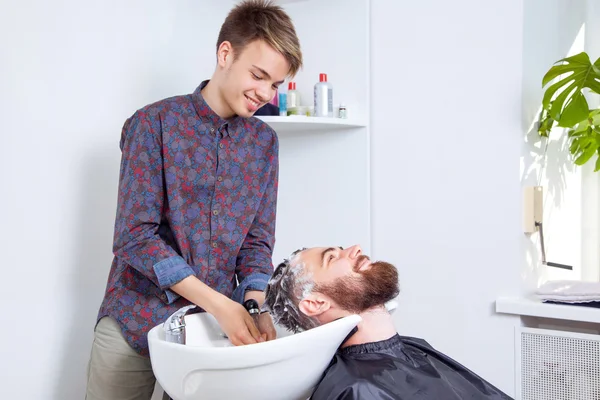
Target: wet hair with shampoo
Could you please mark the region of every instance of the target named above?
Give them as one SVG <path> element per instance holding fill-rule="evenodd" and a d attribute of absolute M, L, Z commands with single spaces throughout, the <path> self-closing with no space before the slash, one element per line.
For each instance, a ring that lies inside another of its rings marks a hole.
<path fill-rule="evenodd" d="M 314 285 L 311 275 L 304 271 L 304 264 L 299 263 L 292 267 L 289 258 L 285 260 L 277 266 L 266 287 L 264 307 L 271 315 L 275 324 L 278 324 L 295 333 L 316 327 L 318 324 L 316 320 L 303 314 L 298 307 L 299 301 L 310 293 Z M 291 255 L 290 259 L 294 258 L 304 248 L 296 251 Z"/>
<path fill-rule="evenodd" d="M 272 277 L 266 287 L 264 309 L 270 312 L 275 323 L 280 325 L 295 333 L 302 330 L 306 330 L 316 327 L 319 323 L 315 318 L 309 317 L 300 311 L 298 306 L 301 300 L 313 292 L 322 294 L 327 296 L 341 309 L 351 313 L 358 314 L 375 307 L 381 307 L 389 301 L 398 296 L 399 292 L 398 272 L 394 265 L 381 261 L 372 262 L 370 268 L 360 272 L 358 268 L 367 256 L 362 255 L 357 258 L 353 267 L 355 274 L 336 278 L 333 282 L 315 284 L 312 273 L 306 272 L 304 262 L 294 262 L 294 258 L 302 249 L 292 253 L 290 260 L 285 260 L 276 268 Z"/>

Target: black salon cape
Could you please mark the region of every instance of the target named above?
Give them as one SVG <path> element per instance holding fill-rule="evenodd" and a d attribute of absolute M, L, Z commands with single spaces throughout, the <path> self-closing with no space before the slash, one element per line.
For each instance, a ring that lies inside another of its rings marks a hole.
<path fill-rule="evenodd" d="M 511 398 L 460 364 L 434 349 L 424 340 L 396 335 L 389 339 L 372 343 L 350 346 L 339 349 L 313 394 L 310 400 L 467 400 L 512 400 Z"/>

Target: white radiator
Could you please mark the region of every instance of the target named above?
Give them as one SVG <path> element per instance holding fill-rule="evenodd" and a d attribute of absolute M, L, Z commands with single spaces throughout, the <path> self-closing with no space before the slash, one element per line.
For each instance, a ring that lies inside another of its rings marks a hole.
<path fill-rule="evenodd" d="M 594 335 L 542 329 L 526 328 L 517 328 L 516 335 L 516 400 L 600 400 L 600 335 Z"/>

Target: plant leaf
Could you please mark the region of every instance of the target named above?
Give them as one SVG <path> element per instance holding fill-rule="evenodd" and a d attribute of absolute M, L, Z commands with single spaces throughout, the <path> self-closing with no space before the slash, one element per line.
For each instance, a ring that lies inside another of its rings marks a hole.
<path fill-rule="evenodd" d="M 557 91 L 559 89 L 565 85 L 564 79 L 560 81 L 556 82 L 546 89 L 542 100 L 543 108 L 549 110 L 553 107 L 554 101 L 553 103 L 552 98 Z"/>
<path fill-rule="evenodd" d="M 573 82 L 567 86 L 563 91 L 563 92 L 558 95 L 553 102 L 550 112 L 554 119 L 560 123 L 561 115 L 562 110 L 565 102 L 568 97 L 577 92 L 577 82 Z M 590 111 L 586 108 L 585 112 L 586 114 Z"/>
<path fill-rule="evenodd" d="M 595 69 L 596 74 L 600 74 L 600 57 L 594 62 L 593 67 L 594 71 Z"/>
<path fill-rule="evenodd" d="M 599 147 L 597 143 L 595 145 L 593 144 L 588 145 L 583 151 L 579 157 L 574 160 L 575 164 L 580 165 L 580 166 L 586 163 L 597 151 Z"/>
<path fill-rule="evenodd" d="M 591 62 L 587 53 L 583 52 L 567 58 L 560 59 L 554 64 L 565 62 L 568 64 L 562 64 L 553 66 L 544 76 L 542 82 L 542 86 L 546 86 L 547 83 L 558 76 L 567 72 L 574 71 L 577 67 L 581 68 L 581 66 L 591 66 Z"/>
<path fill-rule="evenodd" d="M 596 172 L 600 171 L 600 148 L 597 153 L 598 153 L 597 160 L 596 160 L 594 172 Z"/>
<path fill-rule="evenodd" d="M 562 63 L 552 67 L 545 75 L 542 81 L 544 87 L 552 80 L 561 75 L 565 75 L 547 88 L 543 98 L 543 107 L 548 109 L 552 100 L 551 116 L 563 127 L 571 127 L 576 123 L 585 118 L 589 112 L 589 107 L 585 98 L 581 93 L 581 89 L 586 87 L 597 92 L 600 92 L 600 58 L 592 65 L 587 53 L 583 52 L 560 60 L 555 64 Z M 560 88 L 563 91 L 557 95 L 556 94 Z"/>
<path fill-rule="evenodd" d="M 569 137 L 573 137 L 586 136 L 590 134 L 591 128 L 588 120 L 587 119 L 580 122 L 575 129 L 569 130 L 568 135 Z"/>
<path fill-rule="evenodd" d="M 574 157 L 576 154 L 580 152 L 580 147 L 581 138 L 577 138 L 572 141 L 572 142 L 569 149 L 572 155 L 573 153 Z"/>
<path fill-rule="evenodd" d="M 600 125 L 600 109 L 596 109 L 591 112 L 589 116 L 588 123 L 590 123 L 596 126 Z"/>
<path fill-rule="evenodd" d="M 586 135 L 574 139 L 570 147 L 571 154 L 576 157 L 575 161 L 574 161 L 576 165 L 582 165 L 589 161 L 594 154 L 599 151 L 600 147 L 600 134 L 592 129 L 590 126 L 586 131 Z"/>
<path fill-rule="evenodd" d="M 565 107 L 562 114 L 558 125 L 562 127 L 571 127 L 578 123 L 582 121 L 587 120 L 589 112 L 589 107 L 587 102 L 584 96 L 581 92 L 576 92 L 569 102 Z"/>
<path fill-rule="evenodd" d="M 599 80 L 595 80 L 595 81 L 590 82 L 589 86 L 588 86 L 592 92 L 595 92 L 596 94 L 600 94 L 600 82 Z"/>
<path fill-rule="evenodd" d="M 555 121 L 554 120 L 550 115 L 548 110 L 544 109 L 542 109 L 539 119 L 538 132 L 540 136 L 544 137 L 548 137 L 551 130 Z"/>

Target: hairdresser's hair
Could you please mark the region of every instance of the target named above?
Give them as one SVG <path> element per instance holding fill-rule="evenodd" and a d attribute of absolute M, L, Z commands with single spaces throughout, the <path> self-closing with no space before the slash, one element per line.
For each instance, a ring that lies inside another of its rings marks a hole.
<path fill-rule="evenodd" d="M 264 305 L 271 314 L 275 323 L 278 324 L 295 333 L 313 328 L 318 325 L 314 319 L 304 314 L 300 311 L 298 306 L 301 299 L 302 292 L 302 288 L 297 284 L 299 280 L 298 274 L 303 274 L 305 271 L 293 272 L 291 266 L 290 261 L 286 259 L 278 265 L 267 285 Z M 300 249 L 293 253 L 292 257 L 297 253 L 305 249 Z"/>
<path fill-rule="evenodd" d="M 224 41 L 229 41 L 234 49 L 234 60 L 241 53 L 248 44 L 256 40 L 261 40 L 265 42 L 285 57 L 290 66 L 289 77 L 295 76 L 303 64 L 301 48 L 292 20 L 285 11 L 270 0 L 244 0 L 230 11 L 221 27 L 217 42 L 217 50 Z"/>

